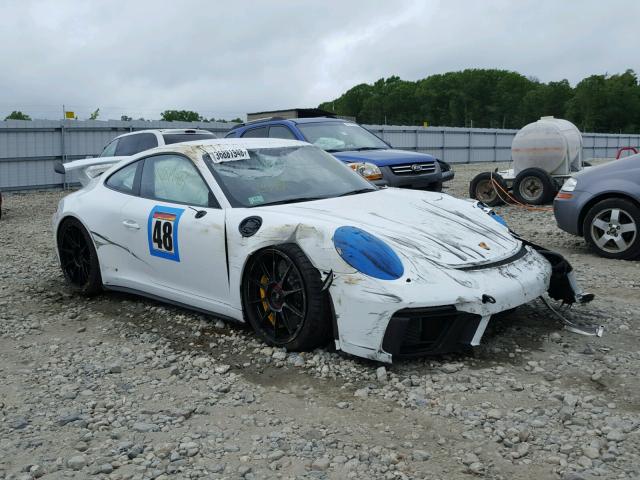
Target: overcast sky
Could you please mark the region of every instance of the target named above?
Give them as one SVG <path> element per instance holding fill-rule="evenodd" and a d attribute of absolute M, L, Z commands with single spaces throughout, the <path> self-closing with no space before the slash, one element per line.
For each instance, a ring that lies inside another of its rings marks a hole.
<path fill-rule="evenodd" d="M 163 109 L 191 109 L 205 116 L 230 119 L 250 111 L 313 106 L 336 97 L 354 85 L 393 75 L 412 81 L 436 73 L 471 68 L 504 68 L 547 81 L 566 78 L 573 84 L 589 74 L 618 73 L 630 68 L 640 72 L 640 1 L 606 0 L 525 0 L 461 1 L 372 0 L 170 1 L 51 1 L 3 0 L 0 11 L 0 119 L 13 110 L 21 110 L 35 118 L 60 118 L 63 104 L 83 119 L 99 106 L 102 119 L 119 118 L 122 114 L 156 120 Z"/>

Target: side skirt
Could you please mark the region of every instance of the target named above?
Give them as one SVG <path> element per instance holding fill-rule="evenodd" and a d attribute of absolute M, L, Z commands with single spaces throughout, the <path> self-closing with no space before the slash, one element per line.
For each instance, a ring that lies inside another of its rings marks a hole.
<path fill-rule="evenodd" d="M 218 313 L 214 311 L 201 308 L 190 305 L 138 290 L 133 288 L 110 285 L 109 286 L 103 285 L 103 289 L 132 294 L 155 300 L 162 303 L 168 304 L 189 310 L 209 315 L 214 316 L 228 322 L 245 325 L 245 321 L 230 317 L 226 315 Z"/>

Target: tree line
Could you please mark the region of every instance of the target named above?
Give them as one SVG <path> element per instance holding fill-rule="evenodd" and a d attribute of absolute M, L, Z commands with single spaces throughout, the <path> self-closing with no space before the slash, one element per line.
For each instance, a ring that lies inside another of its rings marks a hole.
<path fill-rule="evenodd" d="M 355 85 L 337 99 L 319 104 L 319 108 L 342 115 L 355 117 L 358 122 L 367 124 L 421 125 L 425 122 L 430 126 L 476 127 L 485 128 L 519 128 L 544 116 L 550 115 L 572 121 L 581 131 L 588 132 L 640 133 L 640 87 L 636 73 L 630 69 L 621 74 L 588 76 L 572 87 L 566 79 L 544 83 L 516 72 L 494 69 L 467 69 L 462 71 L 432 75 L 417 81 L 407 81 L 395 76 L 379 80 L 372 84 Z"/>
<path fill-rule="evenodd" d="M 208 123 L 208 122 L 235 123 L 241 123 L 244 121 L 238 117 L 231 120 L 219 119 L 212 118 L 208 119 L 202 116 L 198 113 L 194 111 L 184 110 L 165 110 L 160 114 L 161 120 L 168 121 L 201 122 Z M 31 117 L 21 111 L 12 111 L 4 120 L 18 120 L 31 121 Z M 100 114 L 100 109 L 98 108 L 88 116 L 88 120 L 97 120 Z M 121 121 L 133 121 L 132 117 L 123 114 L 120 118 Z M 145 120 L 145 118 L 140 118 L 137 120 Z M 77 115 L 75 119 L 77 120 Z"/>

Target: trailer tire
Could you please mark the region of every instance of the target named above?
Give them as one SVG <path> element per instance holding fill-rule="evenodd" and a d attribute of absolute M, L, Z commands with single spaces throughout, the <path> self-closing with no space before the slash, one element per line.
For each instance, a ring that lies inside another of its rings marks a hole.
<path fill-rule="evenodd" d="M 542 205 L 551 202 L 557 192 L 557 188 L 553 179 L 547 172 L 539 168 L 533 167 L 521 171 L 516 177 L 513 184 L 513 195 L 521 203 L 533 205 Z"/>
<path fill-rule="evenodd" d="M 469 187 L 469 197 L 478 200 L 491 207 L 501 205 L 505 202 L 501 199 L 506 195 L 501 191 L 499 195 L 492 183 L 492 180 L 496 182 L 504 191 L 508 191 L 507 185 L 502 176 L 495 172 L 482 172 L 474 177 L 471 181 Z"/>

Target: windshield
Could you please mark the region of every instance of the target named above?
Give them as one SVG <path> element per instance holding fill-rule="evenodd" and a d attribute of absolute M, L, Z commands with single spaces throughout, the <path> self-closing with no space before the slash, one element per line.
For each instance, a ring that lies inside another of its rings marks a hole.
<path fill-rule="evenodd" d="M 297 125 L 307 141 L 329 152 L 334 152 L 352 150 L 389 149 L 389 147 L 380 139 L 359 125 L 351 122 L 328 122 L 324 123 L 302 123 Z"/>
<path fill-rule="evenodd" d="M 250 158 L 214 163 L 209 156 L 205 155 L 206 162 L 230 203 L 234 207 L 255 207 L 263 205 L 290 203 L 333 197 L 377 190 L 374 186 L 337 159 L 314 147 L 307 146 L 278 148 L 249 149 Z"/>

